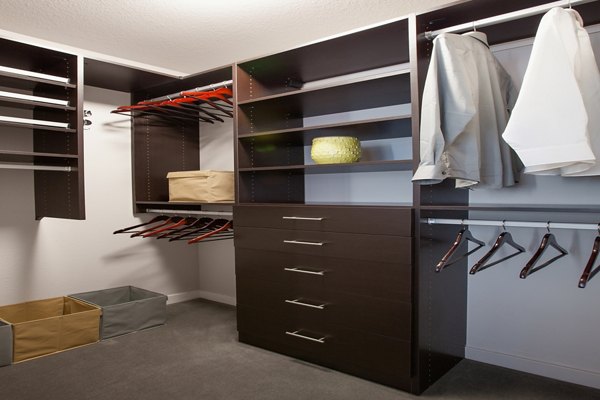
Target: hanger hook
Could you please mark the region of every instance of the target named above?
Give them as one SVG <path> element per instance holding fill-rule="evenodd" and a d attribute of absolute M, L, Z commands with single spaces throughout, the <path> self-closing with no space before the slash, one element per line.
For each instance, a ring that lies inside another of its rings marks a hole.
<path fill-rule="evenodd" d="M 472 27 L 474 32 L 475 32 L 477 31 L 476 26 L 476 21 L 473 20 L 472 23 Z"/>
<path fill-rule="evenodd" d="M 547 224 L 546 229 L 547 227 L 547 232 L 550 233 L 550 225 L 551 221 L 548 221 Z"/>
<path fill-rule="evenodd" d="M 572 8 L 571 0 L 569 0 L 568 3 L 568 5 L 569 9 L 573 9 Z"/>
<path fill-rule="evenodd" d="M 465 218 L 461 219 L 461 227 L 464 227 L 465 223 L 464 225 L 464 219 Z"/>
<path fill-rule="evenodd" d="M 600 223 L 598 223 L 598 233 L 600 236 Z"/>

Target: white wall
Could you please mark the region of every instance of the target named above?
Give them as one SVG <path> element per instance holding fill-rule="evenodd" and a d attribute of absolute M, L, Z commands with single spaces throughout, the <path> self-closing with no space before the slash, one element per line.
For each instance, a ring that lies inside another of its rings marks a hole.
<path fill-rule="evenodd" d="M 468 358 L 581 384 L 600 388 L 600 348 L 597 344 L 597 336 L 600 331 L 600 314 L 596 311 L 600 294 L 600 277 L 595 277 L 584 290 L 577 287 L 577 283 L 590 254 L 597 231 L 553 230 L 561 244 L 570 254 L 523 280 L 518 275 L 538 247 L 546 229 L 510 228 L 509 230 L 517 242 L 526 248 L 527 252 L 468 278 L 468 318 L 466 354 Z M 470 198 L 471 204 L 597 204 L 600 197 L 600 181 L 596 178 L 537 177 L 525 175 L 519 185 L 512 188 L 471 192 Z M 479 212 L 470 212 L 470 218 L 477 219 L 519 220 L 596 223 L 600 221 L 600 215 L 543 213 L 499 213 L 495 215 Z M 495 53 L 520 87 L 531 49 L 529 40 L 516 49 L 506 45 L 495 48 Z M 490 227 L 472 227 L 471 231 L 477 237 L 492 245 L 501 229 Z M 600 33 L 593 33 L 592 37 L 597 57 L 600 56 Z M 485 253 L 481 250 L 469 258 L 470 267 Z M 558 252 L 549 248 L 540 263 L 552 258 Z M 510 248 L 501 250 L 491 261 L 510 254 Z M 599 31 L 598 27 L 593 27 L 592 31 Z"/>
<path fill-rule="evenodd" d="M 155 240 L 131 238 L 126 235 L 112 235 L 113 230 L 139 223 L 132 212 L 130 123 L 127 117 L 109 113 L 115 106 L 129 103 L 129 94 L 90 87 L 85 87 L 85 108 L 93 112 L 91 128 L 84 133 L 85 163 L 86 221 L 45 218 L 37 222 L 34 215 L 33 173 L 29 171 L 0 170 L 0 186 L 2 190 L 2 206 L 0 210 L 0 304 L 8 304 L 78 292 L 130 284 L 167 294 L 183 293 L 196 290 L 198 275 L 196 250 L 180 243 L 162 243 Z M 31 145 L 30 135 L 22 135 L 22 139 L 11 137 L 13 141 L 25 140 L 25 145 Z"/>

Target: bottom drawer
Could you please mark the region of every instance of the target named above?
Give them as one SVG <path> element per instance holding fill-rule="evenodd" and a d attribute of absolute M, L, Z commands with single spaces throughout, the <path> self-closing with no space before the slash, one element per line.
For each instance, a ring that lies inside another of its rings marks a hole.
<path fill-rule="evenodd" d="M 287 320 L 278 316 L 276 317 L 267 310 L 238 305 L 237 310 L 239 337 L 240 341 L 322 365 L 407 391 L 411 390 L 411 347 L 409 342 L 378 335 L 322 324 L 314 325 L 310 322 L 299 323 L 295 320 Z"/>

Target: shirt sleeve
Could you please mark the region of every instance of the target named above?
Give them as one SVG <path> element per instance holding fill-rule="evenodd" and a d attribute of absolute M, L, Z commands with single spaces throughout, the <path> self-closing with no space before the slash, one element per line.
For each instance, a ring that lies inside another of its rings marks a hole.
<path fill-rule="evenodd" d="M 434 40 L 434 46 L 424 88 L 422 101 L 420 139 L 420 164 L 413 177 L 413 181 L 422 184 L 433 184 L 441 182 L 447 175 L 444 150 L 454 142 L 464 130 L 466 126 L 472 119 L 476 112 L 473 96 L 473 75 L 469 76 L 466 52 L 462 47 L 456 44 L 461 36 L 442 34 Z"/>

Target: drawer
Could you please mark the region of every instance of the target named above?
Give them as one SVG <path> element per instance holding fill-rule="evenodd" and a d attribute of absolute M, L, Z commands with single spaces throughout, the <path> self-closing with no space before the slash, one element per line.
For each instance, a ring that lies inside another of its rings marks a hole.
<path fill-rule="evenodd" d="M 234 216 L 236 227 L 257 227 L 314 231 L 362 233 L 405 236 L 408 237 L 413 236 L 412 210 L 408 208 L 341 206 L 330 207 L 322 206 L 234 206 Z"/>
<path fill-rule="evenodd" d="M 372 297 L 355 295 L 321 288 L 316 285 L 305 284 L 306 282 L 284 285 L 272 282 L 253 279 L 238 279 L 237 284 L 237 304 L 251 307 L 268 309 L 280 319 L 286 318 L 293 321 L 311 320 L 323 325 L 328 324 L 365 332 L 373 333 L 410 341 L 411 337 L 411 307 L 410 303 Z"/>
<path fill-rule="evenodd" d="M 411 363 L 411 347 L 410 342 L 379 335 L 339 328 L 313 321 L 296 321 L 292 318 L 282 319 L 272 314 L 269 310 L 259 309 L 243 306 L 237 306 L 238 328 L 240 341 L 255 345 L 362 377 L 378 382 L 406 390 L 410 389 Z"/>
<path fill-rule="evenodd" d="M 235 228 L 235 246 L 241 248 L 247 248 L 298 254 L 305 254 L 328 257 L 336 257 L 383 262 L 395 262 L 412 263 L 412 238 L 396 236 L 356 234 L 331 232 L 274 229 L 239 227 Z"/>
<path fill-rule="evenodd" d="M 246 279 L 260 279 L 291 287 L 297 285 L 312 286 L 321 290 L 330 290 L 341 291 L 360 295 L 411 302 L 411 279 L 412 267 L 409 260 L 399 259 L 392 263 L 376 262 L 345 258 L 322 257 L 312 255 L 269 251 L 238 247 L 235 248 L 236 270 L 236 276 L 238 283 Z"/>

